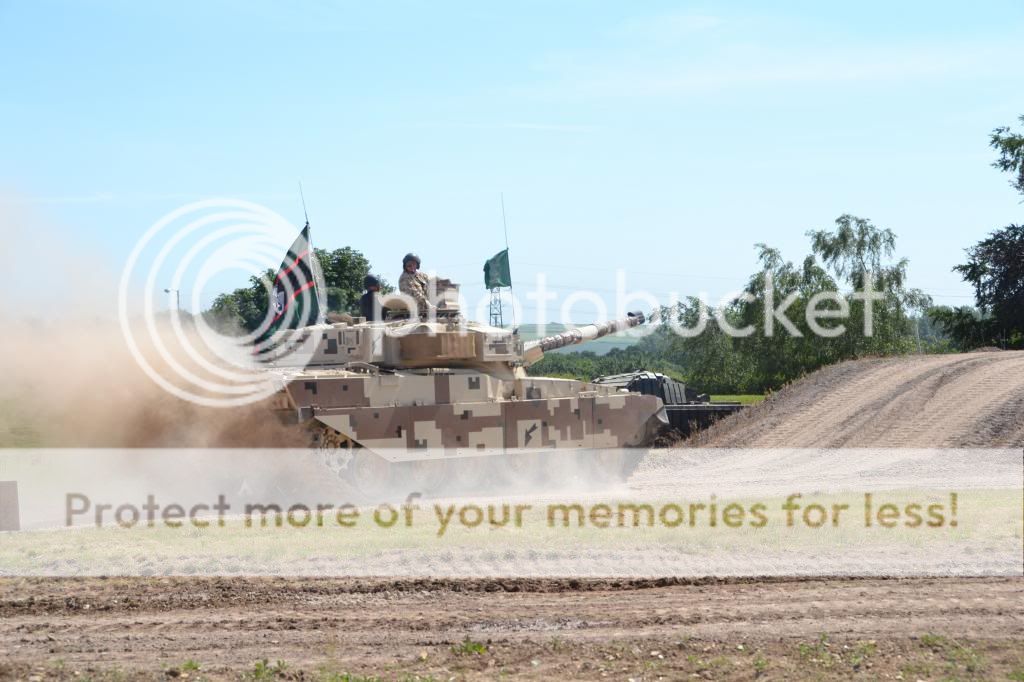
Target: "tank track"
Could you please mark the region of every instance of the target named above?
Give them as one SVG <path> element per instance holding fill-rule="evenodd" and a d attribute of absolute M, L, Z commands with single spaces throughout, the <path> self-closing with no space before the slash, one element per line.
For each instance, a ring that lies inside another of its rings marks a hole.
<path fill-rule="evenodd" d="M 486 494 L 548 492 L 564 487 L 600 489 L 625 483 L 639 465 L 645 449 L 626 449 L 619 451 L 610 460 L 588 451 L 574 452 L 561 450 L 524 455 L 505 455 L 457 458 L 421 463 L 384 464 L 384 460 L 337 431 L 315 420 L 307 426 L 310 448 L 316 451 L 320 464 L 338 481 L 354 492 L 362 493 L 369 499 L 377 499 L 391 491 L 403 494 L 413 491 L 429 496 L 456 494 Z M 359 467 L 360 458 L 369 458 L 374 464 L 373 473 L 382 477 L 378 480 L 366 480 L 365 467 Z M 525 457 L 525 467 L 517 470 L 511 465 L 514 457 Z"/>

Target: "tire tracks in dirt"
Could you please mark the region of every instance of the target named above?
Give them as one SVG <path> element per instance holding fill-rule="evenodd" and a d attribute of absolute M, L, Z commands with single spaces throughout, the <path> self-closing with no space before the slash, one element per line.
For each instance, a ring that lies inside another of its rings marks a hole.
<path fill-rule="evenodd" d="M 1024 433 L 1024 351 L 995 352 L 860 360 L 825 368 L 789 386 L 743 414 L 724 420 L 688 444 L 730 447 L 1001 447 L 1022 445 Z"/>

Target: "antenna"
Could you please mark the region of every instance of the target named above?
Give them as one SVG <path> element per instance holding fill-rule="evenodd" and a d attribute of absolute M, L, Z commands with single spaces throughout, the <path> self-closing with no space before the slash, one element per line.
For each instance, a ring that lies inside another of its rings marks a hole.
<path fill-rule="evenodd" d="M 308 213 L 306 207 L 301 180 L 298 183 L 300 193 L 300 197 L 303 208 L 306 225 L 307 227 L 309 226 Z"/>
<path fill-rule="evenodd" d="M 508 252 L 509 248 L 507 224 L 503 192 L 501 192 L 500 195 L 504 233 L 505 238 L 506 252 Z M 515 302 L 514 292 L 512 286 L 511 278 L 510 276 L 509 286 L 511 302 L 513 329 L 516 329 Z"/>
<path fill-rule="evenodd" d="M 308 240 L 307 242 L 308 248 L 312 255 L 309 260 L 309 266 L 313 277 L 314 291 L 317 299 L 318 307 L 318 315 L 317 324 L 321 324 L 326 320 L 327 308 L 326 286 L 321 268 L 313 246 L 309 220 L 301 180 L 298 183 L 305 220 L 305 228 Z"/>
<path fill-rule="evenodd" d="M 502 212 L 503 224 L 505 241 L 506 249 L 509 249 L 508 238 L 507 223 L 503 193 L 500 193 L 500 197 Z"/>

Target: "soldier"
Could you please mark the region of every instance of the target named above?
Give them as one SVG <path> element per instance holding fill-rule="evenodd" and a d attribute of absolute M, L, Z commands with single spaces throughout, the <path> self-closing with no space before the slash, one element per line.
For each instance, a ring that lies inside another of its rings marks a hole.
<path fill-rule="evenodd" d="M 399 291 L 416 301 L 421 315 L 426 313 L 435 306 L 427 299 L 427 289 L 430 277 L 419 271 L 421 263 L 420 259 L 415 253 L 408 253 L 403 259 L 403 271 L 399 279 Z"/>
<path fill-rule="evenodd" d="M 369 274 L 364 277 L 363 283 L 366 290 L 360 300 L 360 307 L 361 315 L 368 321 L 375 321 L 376 317 L 377 309 L 379 305 L 377 294 L 380 290 L 380 279 L 373 274 Z M 384 314 L 383 308 L 380 314 Z"/>

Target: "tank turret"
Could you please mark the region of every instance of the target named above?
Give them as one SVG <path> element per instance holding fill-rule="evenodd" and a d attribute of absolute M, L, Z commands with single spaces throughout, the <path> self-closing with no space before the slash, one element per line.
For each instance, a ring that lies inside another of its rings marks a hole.
<path fill-rule="evenodd" d="M 284 355 L 278 366 L 302 366 L 308 368 L 366 364 L 388 369 L 448 368 L 471 368 L 507 377 L 518 367 L 527 367 L 542 359 L 546 352 L 573 345 L 585 343 L 644 323 L 645 317 L 641 312 L 631 312 L 623 319 L 585 325 L 525 343 L 514 331 L 467 321 L 457 312 L 458 284 L 447 283 L 444 300 L 451 303 L 439 305 L 437 313 L 422 319 L 412 319 L 407 314 L 393 315 L 383 322 L 372 323 L 360 318 L 349 318 L 345 321 L 282 332 L 282 343 L 305 343 L 307 351 Z M 396 306 L 396 298 L 384 299 L 385 305 Z"/>

